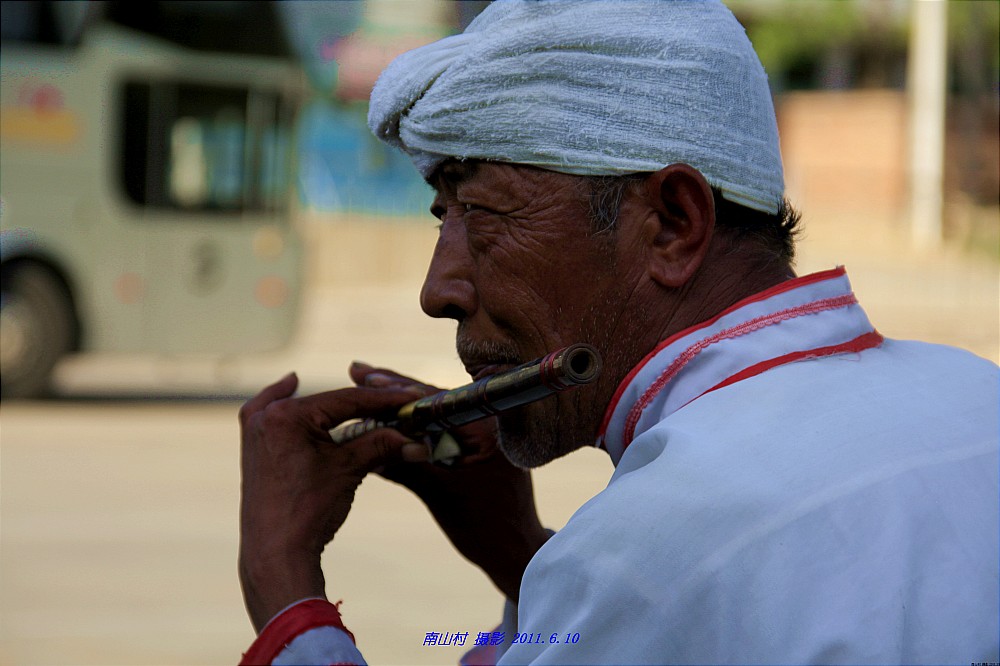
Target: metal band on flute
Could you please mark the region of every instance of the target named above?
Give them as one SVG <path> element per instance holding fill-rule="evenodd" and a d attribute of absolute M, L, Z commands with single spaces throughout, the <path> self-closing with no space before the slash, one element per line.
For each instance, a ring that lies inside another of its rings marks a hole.
<path fill-rule="evenodd" d="M 573 344 L 534 361 L 455 389 L 443 391 L 407 404 L 399 409 L 395 419 L 383 422 L 370 419 L 343 424 L 329 431 L 334 444 L 344 443 L 381 427 L 391 427 L 411 436 L 437 433 L 542 399 L 556 393 L 590 383 L 598 377 L 601 369 L 601 359 L 596 349 L 586 344 Z"/>

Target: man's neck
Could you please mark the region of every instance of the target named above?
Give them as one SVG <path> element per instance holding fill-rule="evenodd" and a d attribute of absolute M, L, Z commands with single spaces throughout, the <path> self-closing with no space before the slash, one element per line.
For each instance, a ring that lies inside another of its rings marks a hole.
<path fill-rule="evenodd" d="M 722 249 L 717 245 L 709 252 L 720 256 L 709 256 L 689 282 L 674 293 L 666 296 L 669 303 L 663 313 L 668 314 L 660 327 L 659 342 L 666 339 L 678 332 L 707 320 L 740 301 L 796 276 L 788 262 L 776 261 L 765 264 L 740 253 L 722 255 Z"/>

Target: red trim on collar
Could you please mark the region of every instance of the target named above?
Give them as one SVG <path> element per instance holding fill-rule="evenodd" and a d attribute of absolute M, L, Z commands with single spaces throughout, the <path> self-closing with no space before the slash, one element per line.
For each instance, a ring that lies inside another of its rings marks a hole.
<path fill-rule="evenodd" d="M 806 360 L 845 353 L 856 353 L 880 346 L 884 342 L 884 338 L 878 331 L 873 330 L 848 341 L 840 344 L 793 352 L 752 365 L 726 379 L 687 402 L 686 405 L 711 392 L 755 376 L 779 366 L 802 360 Z M 628 439 L 623 442 L 623 451 L 627 449 L 634 435 L 635 423 L 627 424 Z M 636 414 L 636 422 L 641 414 L 640 409 Z M 628 416 L 632 417 L 633 411 Z"/>
<path fill-rule="evenodd" d="M 311 599 L 294 605 L 271 620 L 244 655 L 239 666 L 250 666 L 256 664 L 269 664 L 298 636 L 312 629 L 325 626 L 335 627 L 343 631 L 355 642 L 353 634 L 347 630 L 342 621 L 337 606 L 324 599 Z"/>
<path fill-rule="evenodd" d="M 747 305 L 765 300 L 773 296 L 805 286 L 824 281 L 839 278 L 847 274 L 843 265 L 838 267 L 787 280 L 739 301 L 707 320 L 676 333 L 661 342 L 638 363 L 625 377 L 620 383 L 607 407 L 599 429 L 597 440 L 603 442 L 611 418 L 627 387 L 648 362 L 662 350 L 676 341 L 696 331 L 709 327 L 725 316 Z"/>
<path fill-rule="evenodd" d="M 880 346 L 885 339 L 882 335 L 873 330 L 845 343 L 790 353 L 753 365 L 735 374 L 704 392 L 698 397 L 748 378 L 752 377 L 778 366 L 797 361 L 844 353 L 856 353 Z"/>
<path fill-rule="evenodd" d="M 631 408 L 626 418 L 623 435 L 623 448 L 627 448 L 634 435 L 634 431 L 643 411 L 663 389 L 687 364 L 708 347 L 722 341 L 736 338 L 793 318 L 851 306 L 858 302 L 852 293 L 830 298 L 822 299 L 758 317 L 718 332 L 691 345 L 680 354 L 675 359 L 646 390 Z"/>

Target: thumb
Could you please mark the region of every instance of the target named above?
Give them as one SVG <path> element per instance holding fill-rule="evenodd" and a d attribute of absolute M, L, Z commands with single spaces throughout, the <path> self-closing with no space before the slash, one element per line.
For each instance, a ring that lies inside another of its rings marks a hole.
<path fill-rule="evenodd" d="M 349 467 L 360 473 L 365 474 L 410 458 L 415 446 L 426 452 L 426 446 L 419 443 L 391 428 L 380 428 L 343 444 L 338 447 L 340 454 L 347 457 Z"/>

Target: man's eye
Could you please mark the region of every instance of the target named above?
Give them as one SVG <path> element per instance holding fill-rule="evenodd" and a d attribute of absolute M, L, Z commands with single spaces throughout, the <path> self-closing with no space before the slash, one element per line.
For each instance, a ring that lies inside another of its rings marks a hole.
<path fill-rule="evenodd" d="M 489 208 L 475 204 L 467 203 L 462 204 L 462 208 L 465 214 L 476 212 L 481 212 L 487 214 L 495 215 L 497 213 L 495 211 Z"/>
<path fill-rule="evenodd" d="M 447 217 L 452 216 L 457 220 L 462 219 L 468 222 L 474 219 L 478 221 L 480 217 L 489 218 L 498 215 L 494 210 L 474 203 L 467 203 L 455 201 L 445 206 L 432 206 L 431 213 L 443 223 Z"/>
<path fill-rule="evenodd" d="M 479 210 L 478 206 L 468 203 L 456 202 L 451 206 L 449 208 L 453 215 L 463 217 L 474 211 Z"/>

